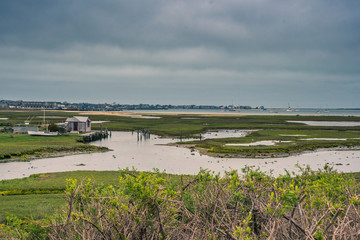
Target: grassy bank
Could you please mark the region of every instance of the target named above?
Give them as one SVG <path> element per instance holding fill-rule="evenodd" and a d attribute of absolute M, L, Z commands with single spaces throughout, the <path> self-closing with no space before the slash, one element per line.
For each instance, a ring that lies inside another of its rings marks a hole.
<path fill-rule="evenodd" d="M 16 216 L 17 218 L 27 220 L 32 219 L 36 220 L 45 218 L 45 217 L 53 215 L 57 211 L 66 204 L 65 196 L 63 192 L 58 194 L 38 194 L 16 195 L 0 196 L 0 206 L 1 204 L 0 213 L 0 224 L 5 223 L 8 216 Z"/>
<path fill-rule="evenodd" d="M 119 173 L 116 171 L 105 171 L 101 172 L 91 171 L 76 171 L 72 172 L 65 172 L 42 174 L 35 174 L 26 178 L 0 181 L 0 209 L 0 219 L 5 222 L 6 216 L 15 216 L 22 219 L 30 218 L 41 219 L 56 212 L 60 207 L 65 205 L 65 198 L 64 191 L 66 187 L 66 179 L 72 178 L 81 181 L 90 178 L 94 180 L 97 184 L 112 185 L 118 184 L 119 178 Z"/>
<path fill-rule="evenodd" d="M 91 178 L 96 186 L 103 185 L 101 186 L 118 185 L 120 176 L 119 171 L 74 171 L 72 172 L 66 172 L 39 174 L 35 174 L 26 178 L 0 181 L 0 223 L 5 221 L 7 216 L 11 216 L 12 215 L 22 219 L 30 218 L 41 219 L 56 212 L 59 208 L 65 204 L 65 197 L 64 192 L 66 188 L 67 179 L 77 179 L 79 183 Z M 161 173 L 160 175 L 167 180 L 169 186 L 174 186 L 185 183 L 192 180 L 195 176 L 183 175 L 173 175 Z"/>
<path fill-rule="evenodd" d="M 99 147 L 85 144 L 78 142 L 78 134 L 72 134 L 53 137 L 36 136 L 32 136 L 25 134 L 18 134 L 0 133 L 0 162 L 4 162 L 14 160 L 20 161 L 24 161 L 35 158 L 39 158 L 59 155 L 60 154 L 68 154 L 80 152 L 103 151 L 108 150 L 105 148 Z"/>

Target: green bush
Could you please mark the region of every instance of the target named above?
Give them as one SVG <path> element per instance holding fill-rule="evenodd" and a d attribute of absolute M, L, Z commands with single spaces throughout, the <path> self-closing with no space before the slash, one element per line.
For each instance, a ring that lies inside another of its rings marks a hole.
<path fill-rule="evenodd" d="M 224 177 L 202 169 L 191 182 L 175 185 L 169 184 L 161 173 L 131 172 L 127 170 L 120 171 L 120 180 L 117 186 L 95 186 L 91 179 L 81 182 L 69 178 L 66 190 L 68 206 L 63 212 L 49 219 L 44 228 L 38 227 L 26 228 L 27 224 L 8 226 L 9 230 L 21 228 L 13 233 L 33 235 L 35 230 L 50 239 L 187 239 L 329 239 L 359 239 L 359 222 L 360 202 L 360 184 L 348 175 L 338 173 L 327 165 L 322 169 L 315 172 L 305 168 L 300 170 L 301 174 L 289 173 L 276 177 L 248 168 L 243 169 L 241 175 L 236 171 L 227 172 Z"/>
<path fill-rule="evenodd" d="M 60 127 L 56 125 L 53 123 L 51 123 L 48 127 L 48 129 L 50 132 L 54 132 L 65 133 L 66 131 L 66 129 L 62 127 Z"/>

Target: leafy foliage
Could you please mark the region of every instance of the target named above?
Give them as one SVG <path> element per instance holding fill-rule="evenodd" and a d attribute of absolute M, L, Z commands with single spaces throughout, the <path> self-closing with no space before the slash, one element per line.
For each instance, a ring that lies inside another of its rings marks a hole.
<path fill-rule="evenodd" d="M 301 169 L 301 174 L 289 173 L 276 177 L 248 168 L 243 169 L 241 175 L 236 171 L 227 172 L 224 177 L 202 169 L 194 179 L 186 183 L 176 185 L 167 183 L 167 179 L 160 173 L 135 172 L 127 170 L 120 171 L 120 181 L 118 185 L 95 185 L 91 179 L 81 182 L 72 179 L 68 180 L 66 191 L 68 206 L 62 213 L 50 218 L 44 226 L 13 223 L 4 227 L 4 233 L 13 236 L 18 232 L 17 237 L 33 235 L 34 231 L 40 234 L 43 238 L 56 239 L 224 239 L 359 239 L 360 185 L 355 179 L 348 175 L 338 173 L 327 165 L 316 173 L 307 168 Z"/>
<path fill-rule="evenodd" d="M 50 125 L 49 123 L 48 130 L 51 132 L 56 132 L 65 133 L 66 131 L 66 129 L 62 127 L 60 127 L 53 123 L 51 123 Z"/>

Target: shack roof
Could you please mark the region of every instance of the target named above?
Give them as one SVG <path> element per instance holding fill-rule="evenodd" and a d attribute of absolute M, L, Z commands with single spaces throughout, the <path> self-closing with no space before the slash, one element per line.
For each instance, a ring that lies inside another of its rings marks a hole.
<path fill-rule="evenodd" d="M 66 122 L 83 122 L 92 121 L 88 118 L 90 117 L 82 116 L 74 116 L 70 118 L 68 118 L 67 117 Z"/>

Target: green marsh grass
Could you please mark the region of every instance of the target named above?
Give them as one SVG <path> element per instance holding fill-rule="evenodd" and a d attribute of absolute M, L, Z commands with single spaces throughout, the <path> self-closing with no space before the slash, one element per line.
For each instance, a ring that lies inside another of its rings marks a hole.
<path fill-rule="evenodd" d="M 32 136 L 25 134 L 18 134 L 0 133 L 0 159 L 9 159 L 14 157 L 26 160 L 27 158 L 31 157 L 40 157 L 44 154 L 50 153 L 69 152 L 99 151 L 105 149 L 100 147 L 89 145 L 78 142 L 78 135 L 76 134 L 63 135 L 54 137 Z"/>
<path fill-rule="evenodd" d="M 180 144 L 194 144 L 196 147 L 208 149 L 209 152 L 214 153 L 233 153 L 252 154 L 248 156 L 265 153 L 287 153 L 298 152 L 306 150 L 314 150 L 320 148 L 331 148 L 343 146 L 344 147 L 353 147 L 360 146 L 360 131 L 325 130 L 279 130 L 267 129 L 265 130 L 261 130 L 255 131 L 245 137 L 235 138 L 225 138 L 207 139 L 200 141 L 193 141 L 183 142 Z M 275 145 L 266 146 L 262 145 L 256 146 L 230 146 L 226 144 L 246 144 L 261 141 L 265 141 L 263 140 L 277 141 Z M 327 140 L 328 137 L 334 140 Z"/>
<path fill-rule="evenodd" d="M 0 196 L 0 223 L 4 222 L 7 216 L 15 216 L 21 219 L 31 218 L 36 219 L 41 219 L 47 216 L 54 214 L 58 209 L 62 207 L 66 204 L 65 197 L 63 193 L 57 194 L 42 194 L 14 195 Z"/>
<path fill-rule="evenodd" d="M 120 176 L 119 171 L 75 171 L 71 172 L 63 172 L 53 173 L 35 174 L 25 178 L 0 181 L 0 223 L 5 220 L 7 216 L 13 215 L 19 218 L 32 218 L 37 219 L 42 218 L 46 215 L 52 215 L 60 207 L 65 204 L 64 195 L 64 190 L 66 189 L 67 179 L 76 179 L 80 182 L 90 179 L 93 181 L 96 186 L 100 186 L 119 185 L 119 180 Z M 194 179 L 196 176 L 186 175 L 172 175 L 164 173 L 159 173 L 159 175 L 166 179 L 169 186 L 176 188 L 179 184 L 182 185 Z M 137 172 L 133 172 L 134 175 L 138 174 Z"/>
<path fill-rule="evenodd" d="M 161 117 L 156 119 L 136 118 L 121 116 L 99 114 L 89 116 L 94 121 L 109 121 L 102 124 L 103 129 L 107 128 L 113 131 L 129 131 L 146 128 L 150 129 L 151 133 L 166 137 L 188 138 L 197 137 L 202 133 L 210 130 L 229 129 L 255 129 L 259 130 L 244 138 L 210 139 L 194 143 L 198 147 L 208 149 L 213 153 L 238 153 L 251 152 L 251 155 L 259 153 L 284 153 L 312 150 L 323 147 L 328 148 L 340 146 L 350 147 L 360 145 L 360 141 L 356 139 L 349 139 L 345 141 L 300 140 L 304 138 L 359 138 L 360 127 L 310 126 L 300 123 L 287 122 L 289 121 L 360 121 L 360 117 L 350 116 L 303 116 L 265 115 L 211 116 L 182 114 L 176 115 L 155 115 Z M 76 136 L 67 136 L 57 137 L 53 139 L 16 135 L 12 138 L 5 134 L 0 134 L 0 158 L 8 158 L 14 156 L 26 159 L 28 154 L 35 155 L 39 152 L 94 151 L 96 147 L 87 145 L 82 145 L 76 141 Z M 0 123 L 4 126 L 22 122 L 31 116 L 41 116 L 43 111 L 0 111 L 0 117 L 10 118 Z M 293 141 L 289 143 L 283 142 L 274 146 L 246 147 L 225 146 L 226 143 L 248 143 L 262 140 Z M 54 117 L 63 118 L 81 114 L 79 112 L 49 111 L 48 114 Z M 33 118 L 37 120 L 31 124 L 41 124 L 41 118 Z M 100 124 L 93 124 L 92 129 L 100 129 Z M 55 123 L 60 120 L 52 117 L 49 121 Z M 280 136 L 285 135 L 308 135 L 304 137 L 290 136 Z M 142 115 L 155 116 L 149 114 Z"/>

